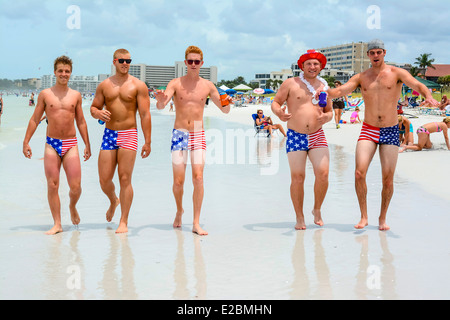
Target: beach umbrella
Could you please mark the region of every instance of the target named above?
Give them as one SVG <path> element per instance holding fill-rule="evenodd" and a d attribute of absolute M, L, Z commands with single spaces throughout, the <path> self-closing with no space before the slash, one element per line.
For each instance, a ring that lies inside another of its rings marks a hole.
<path fill-rule="evenodd" d="M 237 91 L 233 89 L 229 89 L 224 91 L 228 94 L 235 94 Z"/>
<path fill-rule="evenodd" d="M 275 93 L 273 90 L 269 89 L 265 89 L 264 92 L 264 94 L 268 94 Z"/>
<path fill-rule="evenodd" d="M 243 91 L 252 90 L 252 88 L 243 84 L 240 84 L 232 89 L 237 90 Z"/>
<path fill-rule="evenodd" d="M 258 94 L 262 94 L 266 91 L 265 90 L 261 88 L 257 88 L 253 90 L 253 93 Z"/>

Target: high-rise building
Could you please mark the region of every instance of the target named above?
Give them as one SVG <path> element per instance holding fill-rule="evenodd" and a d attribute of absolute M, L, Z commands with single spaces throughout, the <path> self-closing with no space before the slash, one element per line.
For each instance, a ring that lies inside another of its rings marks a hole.
<path fill-rule="evenodd" d="M 141 64 L 134 64 L 130 65 L 129 74 L 139 79 L 144 82 L 150 87 L 156 88 L 162 86 L 166 86 L 172 79 L 180 77 L 186 75 L 187 71 L 187 67 L 185 66 L 184 62 L 177 61 L 174 66 L 161 66 Z M 200 69 L 200 77 L 208 80 L 216 84 L 217 82 L 217 66 L 212 66 L 210 67 L 204 67 Z M 113 65 L 111 69 L 111 75 L 115 74 L 115 68 Z"/>
<path fill-rule="evenodd" d="M 327 65 L 330 69 L 334 69 L 348 71 L 353 71 L 356 75 L 356 73 L 360 73 L 370 68 L 370 60 L 367 55 L 368 43 L 362 42 L 354 42 L 350 43 L 316 49 L 325 55 L 327 59 Z"/>

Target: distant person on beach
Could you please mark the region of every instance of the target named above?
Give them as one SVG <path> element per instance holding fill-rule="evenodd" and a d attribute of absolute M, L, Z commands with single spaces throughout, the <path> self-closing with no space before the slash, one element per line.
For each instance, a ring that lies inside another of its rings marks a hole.
<path fill-rule="evenodd" d="M 314 50 L 308 50 L 308 52 L 302 55 L 298 61 L 298 66 L 302 71 L 299 77 L 291 78 L 283 82 L 278 91 L 271 106 L 272 111 L 283 121 L 287 121 L 287 134 L 286 149 L 291 175 L 290 193 L 296 216 L 296 222 L 295 229 L 300 230 L 306 229 L 303 211 L 305 171 L 307 157 L 311 162 L 314 170 L 315 178 L 314 190 L 315 200 L 312 212 L 315 224 L 322 226 L 321 208 L 327 192 L 328 186 L 329 162 L 329 149 L 322 126 L 333 118 L 332 100 L 328 97 L 325 102 L 327 106 L 323 107 L 318 105 L 319 101 L 315 99 L 316 92 L 325 91 L 328 87 L 326 81 L 319 77 L 319 73 L 325 66 L 327 61 L 324 55 Z M 287 106 L 282 105 L 287 102 Z"/>
<path fill-rule="evenodd" d="M 258 109 L 257 112 L 257 117 L 255 120 L 257 126 L 262 126 L 263 131 L 264 130 L 268 130 L 269 132 L 269 136 L 273 136 L 272 135 L 273 130 L 278 129 L 285 137 L 287 136 L 283 127 L 281 124 L 273 124 L 273 122 L 270 116 L 266 117 L 264 116 L 263 111 L 262 109 Z"/>
<path fill-rule="evenodd" d="M 347 96 L 343 96 L 345 97 L 339 97 L 335 99 L 333 99 L 333 107 L 336 126 L 336 130 L 340 128 L 340 125 L 341 117 L 345 108 L 345 102 L 346 102 L 348 106 L 348 100 Z M 335 87 L 341 86 L 343 84 L 339 81 L 335 81 L 334 83 Z"/>
<path fill-rule="evenodd" d="M 46 234 L 52 235 L 63 231 L 61 221 L 61 210 L 60 199 L 58 194 L 61 164 L 64 168 L 70 190 L 69 194 L 70 200 L 69 206 L 72 223 L 77 226 L 81 221 L 76 206 L 81 194 L 81 167 L 77 143 L 76 130 L 74 124 L 75 119 L 80 134 L 85 145 L 84 156 L 85 161 L 89 159 L 91 155 L 87 126 L 82 109 L 82 100 L 80 92 L 68 88 L 68 84 L 72 71 L 72 60 L 64 55 L 56 59 L 54 63 L 54 73 L 56 77 L 56 83 L 53 87 L 44 90 L 39 94 L 36 108 L 29 122 L 23 143 L 23 154 L 31 160 L 32 151 L 28 143 L 35 132 L 45 111 L 48 120 L 47 133 L 44 155 L 44 168 L 47 182 L 49 206 L 54 220 L 54 225 Z"/>
<path fill-rule="evenodd" d="M 400 146 L 409 145 L 414 145 L 413 126 L 411 122 L 407 117 L 400 115 L 398 115 L 399 135 Z"/>
<path fill-rule="evenodd" d="M 120 202 L 121 210 L 121 217 L 116 233 L 128 233 L 128 218 L 133 199 L 133 190 L 131 181 L 138 148 L 138 136 L 136 114 L 139 111 L 143 136 L 145 141 L 141 151 L 141 158 L 147 158 L 151 153 L 151 125 L 150 102 L 147 85 L 143 82 L 129 74 L 129 70 L 131 62 L 130 53 L 125 49 L 119 49 L 114 52 L 113 63 L 116 73 L 102 82 L 98 87 L 90 109 L 92 117 L 105 122 L 104 134 L 98 161 L 99 176 L 101 188 L 110 201 L 110 206 L 106 213 L 106 220 L 111 223 L 116 209 Z M 117 197 L 113 180 L 116 167 L 118 173 L 120 188 L 119 198 Z"/>
<path fill-rule="evenodd" d="M 157 109 L 163 110 L 172 97 L 175 105 L 175 121 L 172 136 L 171 146 L 173 175 L 173 189 L 177 210 L 173 224 L 173 228 L 180 228 L 182 224 L 182 216 L 184 212 L 182 201 L 188 152 L 190 151 L 193 184 L 194 188 L 193 195 L 193 225 L 192 232 L 202 235 L 208 235 L 207 231 L 203 230 L 200 225 L 200 216 L 202 203 L 204 195 L 203 174 L 206 150 L 206 142 L 203 121 L 203 115 L 206 100 L 209 96 L 213 103 L 224 113 L 230 113 L 229 97 L 225 95 L 222 101 L 217 89 L 213 83 L 200 77 L 199 72 L 204 62 L 202 50 L 195 46 L 189 46 L 185 52 L 185 64 L 187 68 L 187 75 L 171 80 L 165 91 L 156 90 Z"/>
<path fill-rule="evenodd" d="M 2 94 L 0 94 L 0 125 L 1 123 L 1 119 L 3 112 L 4 103 L 2 98 Z"/>
<path fill-rule="evenodd" d="M 448 116 L 442 120 L 444 121 L 438 122 L 434 122 L 425 124 L 421 126 L 417 129 L 418 143 L 413 145 L 407 145 L 402 147 L 401 152 L 407 150 L 420 151 L 424 149 L 431 149 L 433 145 L 430 138 L 431 133 L 442 132 L 447 146 L 447 149 L 450 150 L 450 146 L 448 134 L 448 128 L 450 128 L 450 116 Z"/>
<path fill-rule="evenodd" d="M 354 76 L 345 84 L 337 88 L 328 90 L 329 95 L 333 98 L 349 94 L 354 91 L 357 87 L 361 87 L 362 96 L 365 103 L 365 111 L 364 120 L 360 136 L 357 143 L 356 150 L 355 187 L 361 211 L 361 220 L 354 228 L 361 229 L 368 225 L 367 204 L 367 192 L 366 177 L 367 171 L 378 146 L 382 171 L 382 178 L 383 184 L 381 206 L 379 220 L 379 230 L 389 230 L 386 220 L 387 211 L 394 191 L 393 184 L 393 179 L 399 151 L 399 132 L 397 108 L 398 97 L 400 96 L 403 83 L 417 91 L 431 104 L 435 106 L 439 103 L 434 100 L 428 88 L 411 76 L 409 72 L 403 69 L 387 65 L 384 60 L 386 53 L 384 43 L 380 40 L 376 39 L 369 42 L 367 54 L 371 62 L 371 68 Z"/>

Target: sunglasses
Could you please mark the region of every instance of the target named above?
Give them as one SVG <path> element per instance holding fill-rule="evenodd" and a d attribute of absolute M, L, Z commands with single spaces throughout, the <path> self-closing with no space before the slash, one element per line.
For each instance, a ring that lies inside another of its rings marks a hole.
<path fill-rule="evenodd" d="M 193 65 L 191 64 L 195 63 L 195 65 L 198 65 L 203 61 L 199 60 L 186 60 L 189 65 Z"/>
<path fill-rule="evenodd" d="M 128 64 L 131 64 L 132 60 L 133 59 L 114 59 L 114 61 L 118 61 L 121 65 L 122 64 L 125 62 Z"/>

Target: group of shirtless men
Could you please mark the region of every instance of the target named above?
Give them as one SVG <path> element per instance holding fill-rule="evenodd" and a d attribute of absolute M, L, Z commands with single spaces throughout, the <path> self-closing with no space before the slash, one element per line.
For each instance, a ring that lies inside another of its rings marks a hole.
<path fill-rule="evenodd" d="M 398 154 L 399 141 L 397 113 L 397 101 L 403 83 L 422 94 L 431 105 L 437 104 L 426 87 L 413 78 L 406 70 L 386 65 L 384 59 L 386 52 L 382 40 L 372 40 L 368 45 L 367 53 L 372 65 L 370 69 L 354 76 L 345 84 L 329 90 L 319 74 L 328 62 L 322 53 L 310 50 L 299 58 L 298 65 L 302 71 L 301 76 L 288 79 L 280 87 L 272 103 L 272 111 L 283 121 L 287 122 L 287 135 L 286 148 L 291 174 L 290 194 L 296 216 L 295 229 L 302 230 L 306 228 L 303 212 L 305 165 L 308 157 L 311 161 L 315 174 L 313 215 L 315 224 L 322 226 L 321 207 L 328 188 L 329 152 L 322 125 L 332 119 L 332 99 L 349 94 L 360 87 L 365 103 L 365 118 L 356 149 L 355 187 L 361 211 L 361 219 L 355 228 L 363 228 L 368 225 L 366 172 L 378 146 L 382 170 L 383 184 L 379 226 L 379 230 L 389 230 L 386 220 L 386 215 L 393 192 L 393 180 Z M 147 158 L 151 152 L 151 125 L 150 102 L 147 85 L 129 74 L 131 55 L 126 49 L 119 49 L 114 52 L 113 61 L 116 73 L 98 85 L 90 110 L 92 117 L 106 123 L 98 160 L 98 169 L 101 188 L 111 202 L 106 214 L 106 220 L 111 221 L 120 203 L 121 217 L 116 233 L 126 233 L 128 229 L 128 219 L 133 198 L 131 179 L 138 148 L 138 137 L 136 113 L 139 112 L 144 142 L 141 151 L 141 158 Z M 62 233 L 60 202 L 58 193 L 61 164 L 66 172 L 69 189 L 71 221 L 75 226 L 81 222 L 76 206 L 81 194 L 81 168 L 76 135 L 75 122 L 84 143 L 84 161 L 92 156 L 86 121 L 83 115 L 81 94 L 69 88 L 68 84 L 72 71 L 72 62 L 67 56 L 61 56 L 54 61 L 56 84 L 52 87 L 44 90 L 39 94 L 35 110 L 29 122 L 23 143 L 23 154 L 31 159 L 32 153 L 29 143 L 45 111 L 48 123 L 44 157 L 44 166 L 48 189 L 48 201 L 55 225 L 46 234 Z M 204 106 L 208 96 L 223 113 L 230 113 L 230 104 L 222 101 L 215 84 L 198 76 L 203 63 L 203 53 L 198 47 L 190 46 L 185 53 L 186 75 L 172 80 L 164 91 L 156 91 L 156 109 L 163 109 L 173 99 L 176 109 L 176 114 L 172 137 L 173 192 L 177 208 L 173 228 L 181 228 L 183 211 L 182 197 L 187 159 L 190 154 L 193 185 L 193 232 L 203 236 L 209 234 L 200 226 L 200 213 L 204 194 L 203 181 L 206 147 L 203 119 Z M 318 105 L 319 91 L 327 91 L 327 102 L 325 108 Z M 118 197 L 112 180 L 117 167 L 120 190 Z"/>

